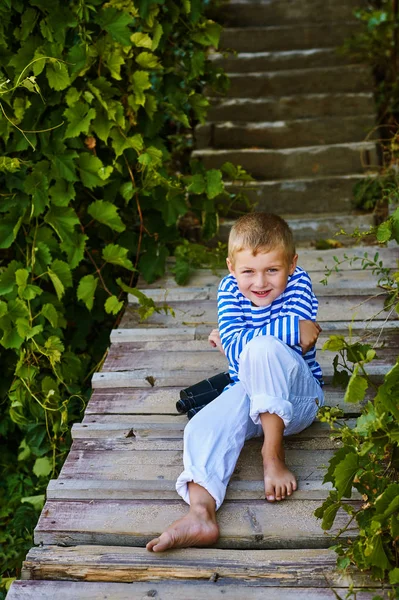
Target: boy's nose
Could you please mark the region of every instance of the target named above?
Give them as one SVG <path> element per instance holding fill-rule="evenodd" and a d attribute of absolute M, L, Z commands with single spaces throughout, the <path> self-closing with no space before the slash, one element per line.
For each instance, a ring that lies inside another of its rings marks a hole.
<path fill-rule="evenodd" d="M 264 289 L 267 285 L 267 276 L 263 274 L 259 274 L 256 279 L 256 284 L 259 289 Z"/>

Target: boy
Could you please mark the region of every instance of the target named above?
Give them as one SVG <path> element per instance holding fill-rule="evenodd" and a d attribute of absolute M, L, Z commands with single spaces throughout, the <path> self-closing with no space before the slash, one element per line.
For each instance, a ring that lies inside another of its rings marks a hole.
<path fill-rule="evenodd" d="M 266 499 L 272 502 L 281 500 L 296 491 L 297 481 L 285 464 L 283 436 L 300 432 L 311 424 L 324 401 L 321 368 L 315 360 L 315 344 L 321 329 L 316 322 L 317 304 L 308 274 L 298 267 L 292 233 L 285 221 L 276 215 L 261 213 L 251 213 L 240 218 L 230 231 L 227 264 L 230 274 L 221 281 L 218 292 L 218 314 L 219 330 L 213 330 L 209 337 L 209 342 L 227 355 L 232 382 L 221 395 L 201 410 L 186 426 L 184 437 L 184 470 L 176 482 L 176 490 L 190 506 L 188 514 L 174 523 L 161 536 L 147 543 L 147 549 L 157 552 L 174 547 L 209 545 L 217 541 L 219 534 L 215 513 L 223 501 L 227 485 L 245 440 L 264 434 L 262 453 Z"/>

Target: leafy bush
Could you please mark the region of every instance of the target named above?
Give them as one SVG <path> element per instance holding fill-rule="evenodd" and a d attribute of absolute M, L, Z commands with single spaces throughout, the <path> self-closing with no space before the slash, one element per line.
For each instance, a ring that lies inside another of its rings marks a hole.
<path fill-rule="evenodd" d="M 325 407 L 320 410 L 320 419 L 331 424 L 333 435 L 343 443 L 330 461 L 324 482 L 331 482 L 334 488 L 320 508 L 315 513 L 322 521 L 323 529 L 331 529 L 339 508 L 348 514 L 348 523 L 339 533 L 335 549 L 338 554 L 338 566 L 345 568 L 352 564 L 363 570 L 370 570 L 373 577 L 382 581 L 387 578 L 392 587 L 388 597 L 399 598 L 399 362 L 399 357 L 391 370 L 385 375 L 383 383 L 378 386 L 367 373 L 367 364 L 377 357 L 378 351 L 370 344 L 352 340 L 351 331 L 348 341 L 344 336 L 332 335 L 322 349 L 339 353 L 334 360 L 335 382 L 346 386 L 344 401 L 351 403 L 363 403 L 368 387 L 374 390 L 373 401 L 368 401 L 354 427 L 339 422 L 344 413 L 336 408 Z M 377 253 L 372 259 L 366 255 L 362 261 L 365 268 L 370 267 L 381 276 L 380 284 L 387 293 L 385 307 L 390 314 L 394 311 L 399 312 L 399 271 L 392 273 L 382 265 Z M 389 219 L 376 228 L 376 237 L 382 242 L 393 239 L 399 243 L 399 208 Z M 362 501 L 358 507 L 349 503 L 353 488 L 361 495 Z M 348 540 L 344 534 L 355 525 L 357 526 L 356 535 Z"/>
<path fill-rule="evenodd" d="M 192 143 L 191 126 L 204 121 L 209 102 L 202 91 L 205 84 L 219 92 L 228 88 L 228 78 L 205 57 L 208 47 L 218 47 L 221 26 L 204 16 L 205 0 L 112 0 L 108 1 L 0 0 L 0 173 L 2 184 L 0 207 L 0 360 L 2 365 L 0 438 L 1 464 L 0 493 L 1 558 L 5 574 L 10 576 L 31 543 L 31 530 L 42 504 L 47 479 L 56 475 L 70 446 L 70 424 L 81 417 L 87 400 L 91 375 L 101 364 L 111 328 L 117 325 L 128 292 L 133 289 L 140 272 L 149 282 L 163 274 L 166 257 L 183 242 L 179 222 L 187 213 L 194 216 L 206 240 L 215 234 L 218 224 L 216 199 L 224 194 L 224 174 L 215 168 L 207 171 L 198 163 L 187 162 Z M 232 165 L 225 166 L 225 173 L 236 171 L 238 180 L 246 176 Z M 144 315 L 156 309 L 142 298 Z"/>

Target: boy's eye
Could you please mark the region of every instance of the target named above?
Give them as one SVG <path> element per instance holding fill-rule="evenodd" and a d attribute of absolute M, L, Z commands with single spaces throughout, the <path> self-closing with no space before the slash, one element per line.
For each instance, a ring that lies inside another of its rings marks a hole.
<path fill-rule="evenodd" d="M 278 271 L 278 269 L 274 268 L 272 268 L 267 271 L 270 273 L 274 273 Z"/>
<path fill-rule="evenodd" d="M 250 270 L 244 270 L 243 273 L 245 274 L 249 274 L 253 272 Z"/>

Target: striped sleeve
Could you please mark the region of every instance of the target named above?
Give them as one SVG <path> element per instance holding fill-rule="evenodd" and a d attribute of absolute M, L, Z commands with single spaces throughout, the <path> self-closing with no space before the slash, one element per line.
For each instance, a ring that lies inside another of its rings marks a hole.
<path fill-rule="evenodd" d="M 277 337 L 290 346 L 298 345 L 300 340 L 299 333 L 299 323 L 300 317 L 297 315 L 288 315 L 275 318 L 262 326 L 254 327 L 245 319 L 245 315 L 239 298 L 232 286 L 224 285 L 222 280 L 218 293 L 218 315 L 219 331 L 222 345 L 231 367 L 235 370 L 237 369 L 239 357 L 245 345 L 256 336 L 263 335 L 272 335 Z"/>

